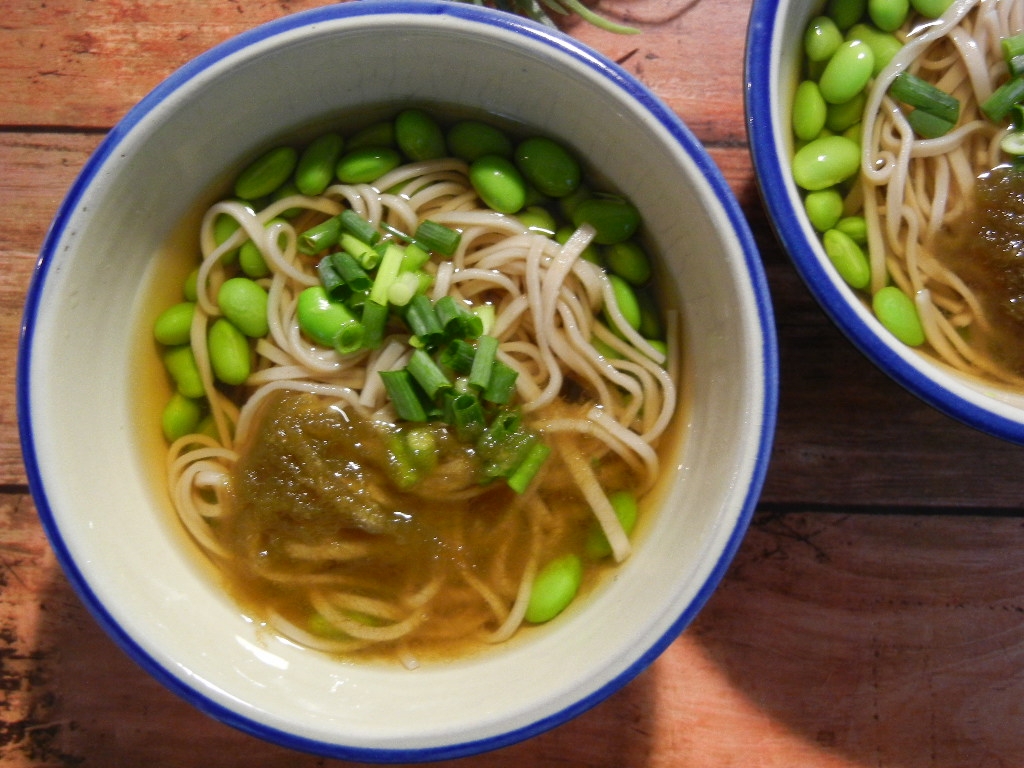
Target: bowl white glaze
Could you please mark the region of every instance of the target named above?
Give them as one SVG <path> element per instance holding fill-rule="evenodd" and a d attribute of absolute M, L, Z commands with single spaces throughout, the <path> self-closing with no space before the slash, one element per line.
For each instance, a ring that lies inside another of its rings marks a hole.
<path fill-rule="evenodd" d="M 44 526 L 69 579 L 103 627 L 147 671 L 200 709 L 251 734 L 286 746 L 337 758 L 390 762 L 458 757 L 510 744 L 566 721 L 621 687 L 659 655 L 691 620 L 719 582 L 748 525 L 766 470 L 775 417 L 777 361 L 770 301 L 752 237 L 729 189 L 700 145 L 672 112 L 618 66 L 557 32 L 505 14 L 446 2 L 359 3 L 320 8 L 264 25 L 217 47 L 176 72 L 132 110 L 99 147 L 71 189 L 47 237 L 27 301 L 18 368 L 18 410 L 29 482 Z M 664 501 L 629 561 L 594 595 L 527 639 L 493 653 L 412 671 L 340 662 L 262 633 L 225 594 L 175 522 L 144 448 L 158 424 L 138 423 L 135 396 L 139 323 L 151 261 L 188 213 L 248 157 L 291 133 L 366 105 L 414 103 L 459 105 L 515 120 L 565 140 L 638 205 L 661 255 L 660 275 L 683 314 L 688 371 L 684 436 L 666 458 Z"/>
<path fill-rule="evenodd" d="M 790 117 L 798 76 L 803 34 L 809 19 L 824 6 L 819 0 L 754 0 L 748 28 L 745 69 L 748 137 L 760 191 L 776 233 L 808 288 L 829 317 L 862 353 L 903 387 L 942 412 L 980 430 L 1012 442 L 1024 444 L 1024 396 L 956 372 L 898 341 L 880 324 L 862 298 L 842 280 L 826 256 L 820 240 L 808 220 L 790 170 L 793 147 Z"/>

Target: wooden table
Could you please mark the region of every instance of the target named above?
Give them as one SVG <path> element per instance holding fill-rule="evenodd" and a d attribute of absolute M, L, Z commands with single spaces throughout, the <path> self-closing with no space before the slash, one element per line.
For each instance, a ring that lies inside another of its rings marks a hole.
<path fill-rule="evenodd" d="M 744 133 L 742 59 L 749 0 L 605 0 L 604 13 L 626 16 L 643 29 L 641 36 L 614 36 L 584 24 L 568 25 L 569 32 L 621 62 L 671 106 L 708 147 L 744 208 L 759 241 L 774 296 L 782 359 L 782 390 L 776 445 L 764 494 L 751 529 L 723 583 L 694 623 L 648 671 L 587 714 L 530 741 L 484 756 L 450 762 L 451 766 L 673 766 L 782 766 L 1007 767 L 1024 765 L 1024 580 L 1023 449 L 971 430 L 914 399 L 868 363 L 831 325 L 807 293 L 773 237 L 759 201 Z M 19 451 L 14 398 L 14 364 L 23 298 L 45 230 L 70 182 L 108 129 L 144 94 L 189 58 L 258 23 L 319 4 L 313 0 L 1 0 L 0 7 L 0 339 L 3 361 L 0 385 L 0 761 L 11 766 L 308 768 L 342 764 L 268 745 L 207 718 L 144 675 L 97 627 L 72 593 L 45 540 L 28 493 Z"/>

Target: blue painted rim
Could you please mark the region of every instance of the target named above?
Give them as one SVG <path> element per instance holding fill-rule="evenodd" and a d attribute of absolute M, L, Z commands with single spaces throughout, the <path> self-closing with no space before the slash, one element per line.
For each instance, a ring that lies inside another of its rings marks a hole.
<path fill-rule="evenodd" d="M 17 408 L 22 450 L 30 489 L 51 545 L 73 588 L 101 626 L 133 660 L 170 690 L 203 712 L 246 733 L 291 749 L 343 760 L 390 763 L 454 759 L 497 749 L 536 736 L 573 718 L 607 698 L 646 668 L 669 646 L 703 606 L 720 581 L 747 531 L 765 478 L 775 429 L 778 394 L 778 354 L 770 296 L 757 248 L 746 221 L 722 175 L 686 126 L 644 86 L 613 62 L 560 32 L 512 15 L 470 5 L 432 0 L 366 0 L 309 10 L 261 25 L 213 48 L 177 70 L 150 93 L 113 128 L 86 163 L 58 211 L 45 240 L 27 296 L 21 332 L 17 370 Z M 391 14 L 408 14 L 446 16 L 514 32 L 584 63 L 645 107 L 677 140 L 708 180 L 743 249 L 763 334 L 762 354 L 765 372 L 763 420 L 759 437 L 757 458 L 737 524 L 709 577 L 693 601 L 664 634 L 618 677 L 583 699 L 550 716 L 493 737 L 421 749 L 380 749 L 355 747 L 301 737 L 265 725 L 214 702 L 178 678 L 140 647 L 106 610 L 70 554 L 57 525 L 42 481 L 30 416 L 30 373 L 33 338 L 44 284 L 68 220 L 106 160 L 117 151 L 122 141 L 154 108 L 198 74 L 249 46 L 308 25 L 347 18 Z"/>
<path fill-rule="evenodd" d="M 819 305 L 856 348 L 891 378 L 910 392 L 941 412 L 976 429 L 1017 444 L 1024 444 L 1024 424 L 989 410 L 946 389 L 894 352 L 854 310 L 832 280 L 828 269 L 809 245 L 799 224 L 805 213 L 793 204 L 786 192 L 789 168 L 779 164 L 774 149 L 780 139 L 772 124 L 773 43 L 780 30 L 776 28 L 781 0 L 754 0 L 748 26 L 745 62 L 747 132 L 759 187 L 776 234 L 788 253 L 791 261 Z"/>

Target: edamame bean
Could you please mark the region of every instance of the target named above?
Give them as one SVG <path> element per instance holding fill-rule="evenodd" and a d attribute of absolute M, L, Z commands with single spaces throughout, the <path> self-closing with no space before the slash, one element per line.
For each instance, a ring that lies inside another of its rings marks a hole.
<path fill-rule="evenodd" d="M 164 435 L 168 442 L 173 442 L 181 437 L 196 432 L 200 421 L 202 408 L 199 401 L 182 395 L 178 392 L 174 392 L 162 411 L 162 428 Z"/>
<path fill-rule="evenodd" d="M 627 535 L 631 534 L 635 526 L 638 516 L 638 507 L 635 495 L 626 489 L 609 493 L 608 499 L 620 524 Z M 590 529 L 585 545 L 585 551 L 588 556 L 594 559 L 600 559 L 612 555 L 612 549 L 606 536 L 600 526 L 596 525 Z"/>
<path fill-rule="evenodd" d="M 527 197 L 526 182 L 512 161 L 507 158 L 495 155 L 485 155 L 472 162 L 469 167 L 469 178 L 472 186 L 487 206 L 502 213 L 511 214 L 517 213 L 525 204 Z"/>
<path fill-rule="evenodd" d="M 910 3 L 917 12 L 926 17 L 934 19 L 939 17 L 952 5 L 952 0 L 910 0 Z"/>
<path fill-rule="evenodd" d="M 886 32 L 891 32 L 899 28 L 906 20 L 910 7 L 909 0 L 868 0 L 868 16 L 879 29 Z"/>
<path fill-rule="evenodd" d="M 592 240 L 584 249 L 580 255 L 582 259 L 590 262 L 604 268 L 604 263 L 601 254 Z M 561 226 L 556 231 L 553 238 L 560 244 L 564 245 L 574 233 L 574 228 L 570 226 Z"/>
<path fill-rule="evenodd" d="M 867 223 L 865 217 L 858 215 L 854 215 L 841 218 L 834 227 L 848 236 L 858 244 L 864 246 L 867 242 Z"/>
<path fill-rule="evenodd" d="M 611 284 L 614 300 L 617 307 L 628 325 L 635 330 L 639 329 L 641 321 L 641 309 L 636 295 L 628 283 L 617 275 L 611 274 L 607 276 Z"/>
<path fill-rule="evenodd" d="M 585 223 L 594 227 L 595 231 L 594 242 L 600 245 L 608 245 L 626 240 L 635 235 L 640 223 L 639 211 L 629 202 L 621 198 L 613 197 L 591 197 L 577 204 L 573 210 L 572 221 L 578 227 Z"/>
<path fill-rule="evenodd" d="M 198 276 L 199 268 L 197 267 L 187 275 L 183 285 L 183 297 L 186 301 L 195 302 L 198 300 Z"/>
<path fill-rule="evenodd" d="M 396 144 L 395 140 L 394 123 L 390 120 L 382 120 L 357 131 L 348 138 L 347 145 L 348 150 L 362 149 L 371 147 L 380 148 L 385 147 L 394 148 Z"/>
<path fill-rule="evenodd" d="M 604 261 L 610 271 L 635 286 L 644 285 L 651 277 L 651 267 L 649 259 L 645 251 L 637 242 L 630 240 L 607 246 L 604 251 Z"/>
<path fill-rule="evenodd" d="M 195 303 L 191 301 L 185 301 L 171 306 L 161 312 L 155 321 L 153 329 L 154 337 L 159 343 L 169 346 L 181 345 L 189 343 L 191 327 L 195 309 Z"/>
<path fill-rule="evenodd" d="M 324 346 L 333 347 L 337 336 L 343 327 L 353 321 L 353 317 L 346 307 L 338 302 L 331 301 L 323 286 L 312 286 L 303 290 L 299 296 L 296 309 L 296 316 L 300 329 L 313 341 Z"/>
<path fill-rule="evenodd" d="M 293 180 L 286 180 L 271 196 L 271 202 L 277 202 L 287 197 L 302 194 Z M 285 210 L 278 214 L 282 219 L 289 219 L 294 218 L 304 210 L 298 207 L 294 207 Z M 331 171 L 332 179 L 334 170 L 332 165 Z"/>
<path fill-rule="evenodd" d="M 825 126 L 832 133 L 842 133 L 861 121 L 867 97 L 867 91 L 861 91 L 848 101 L 838 104 L 827 104 Z"/>
<path fill-rule="evenodd" d="M 575 191 L 557 200 L 558 207 L 561 214 L 566 220 L 571 220 L 574 210 L 579 203 L 594 196 L 592 191 L 585 182 L 581 182 Z"/>
<path fill-rule="evenodd" d="M 853 40 L 858 39 L 866 43 L 872 50 L 874 54 L 874 65 L 872 71 L 872 76 L 877 76 L 903 46 L 902 42 L 892 33 L 882 31 L 869 24 L 859 23 L 850 28 L 847 34 L 847 40 Z"/>
<path fill-rule="evenodd" d="M 399 148 L 410 160 L 421 161 L 443 157 L 448 153 L 443 130 L 433 117 L 420 109 L 407 109 L 400 112 L 395 119 L 395 140 Z"/>
<path fill-rule="evenodd" d="M 494 155 L 510 158 L 513 153 L 513 143 L 503 131 L 491 125 L 475 120 L 463 120 L 452 125 L 447 134 L 447 144 L 453 156 L 471 162 L 486 155 Z"/>
<path fill-rule="evenodd" d="M 830 261 L 844 281 L 854 289 L 863 289 L 868 286 L 870 279 L 870 271 L 869 262 L 863 250 L 851 237 L 836 229 L 830 229 L 823 233 L 823 247 Z"/>
<path fill-rule="evenodd" d="M 821 233 L 834 227 L 842 215 L 844 204 L 843 198 L 835 187 L 822 190 L 814 191 L 807 194 L 804 200 L 805 211 L 813 227 Z"/>
<path fill-rule="evenodd" d="M 299 192 L 305 195 L 313 196 L 322 194 L 334 178 L 335 170 L 343 148 L 344 138 L 338 133 L 326 133 L 311 142 L 303 151 L 299 159 L 295 173 L 295 185 Z"/>
<path fill-rule="evenodd" d="M 641 313 L 641 317 L 638 332 L 649 341 L 663 338 L 664 334 L 660 310 L 652 295 L 644 290 L 636 293 Z"/>
<path fill-rule="evenodd" d="M 553 236 L 557 230 L 557 223 L 552 214 L 543 207 L 534 205 L 525 208 L 517 214 L 517 218 L 530 230 Z"/>
<path fill-rule="evenodd" d="M 867 10 L 867 0 L 828 0 L 826 7 L 826 15 L 830 17 L 841 30 L 846 30 L 862 19 Z"/>
<path fill-rule="evenodd" d="M 292 175 L 298 160 L 298 153 L 292 146 L 281 146 L 270 150 L 251 163 L 236 179 L 234 190 L 236 195 L 244 200 L 254 200 L 271 194 Z"/>
<path fill-rule="evenodd" d="M 896 286 L 886 286 L 874 294 L 871 305 L 878 320 L 898 339 L 909 346 L 921 346 L 925 340 L 923 328 L 915 305 L 912 299 Z"/>
<path fill-rule="evenodd" d="M 209 328 L 207 341 L 211 367 L 216 378 L 225 384 L 232 385 L 240 385 L 249 377 L 251 369 L 251 359 L 249 343 L 245 335 L 227 318 L 221 317 L 214 321 Z"/>
<path fill-rule="evenodd" d="M 218 291 L 217 300 L 219 308 L 224 315 L 237 329 L 250 338 L 259 338 L 267 335 L 269 328 L 267 316 L 268 295 L 265 289 L 251 279 L 244 277 L 233 277 L 224 282 Z"/>
<path fill-rule="evenodd" d="M 794 136 L 801 141 L 810 141 L 819 136 L 825 124 L 827 115 L 827 105 L 821 94 L 817 83 L 811 80 L 804 80 L 797 87 L 794 97 L 792 112 L 792 121 Z"/>
<path fill-rule="evenodd" d="M 213 234 L 215 245 L 220 246 L 239 230 L 241 226 L 238 220 L 232 216 L 225 214 L 220 214 L 215 219 L 213 223 Z M 227 265 L 235 263 L 238 253 L 238 248 L 233 248 L 223 253 L 220 258 L 220 263 Z"/>
<path fill-rule="evenodd" d="M 843 41 L 843 35 L 833 19 L 826 16 L 817 16 L 810 21 L 805 32 L 803 43 L 806 57 L 811 61 L 818 62 L 828 60 Z"/>
<path fill-rule="evenodd" d="M 270 270 L 266 263 L 264 258 L 258 247 L 250 240 L 244 243 L 239 249 L 238 260 L 239 267 L 246 276 L 255 279 L 266 277 L 270 275 Z"/>
<path fill-rule="evenodd" d="M 570 152 L 560 144 L 546 137 L 531 137 L 519 143 L 515 151 L 515 163 L 527 181 L 548 197 L 561 198 L 575 191 L 579 185 L 581 177 L 580 165 Z"/>
<path fill-rule="evenodd" d="M 834 186 L 851 177 L 859 170 L 860 160 L 860 146 L 855 142 L 843 136 L 824 136 L 810 142 L 796 152 L 792 161 L 792 172 L 796 184 L 807 191 L 815 191 Z"/>
<path fill-rule="evenodd" d="M 567 554 L 550 561 L 536 574 L 524 618 L 531 623 L 543 623 L 552 619 L 563 611 L 576 596 L 582 581 L 582 561 L 577 555 Z"/>
<path fill-rule="evenodd" d="M 848 101 L 865 89 L 872 75 L 874 64 L 874 54 L 870 46 L 859 40 L 852 40 L 842 43 L 826 65 L 819 80 L 819 88 L 822 96 L 827 103 L 838 104 Z"/>
<path fill-rule="evenodd" d="M 336 176 L 342 183 L 351 184 L 372 182 L 396 167 L 401 163 L 401 156 L 397 150 L 389 147 L 367 147 L 350 151 L 341 157 L 336 168 Z"/>
<path fill-rule="evenodd" d="M 195 398 L 203 397 L 205 393 L 198 367 L 191 345 L 184 344 L 170 348 L 164 352 L 163 361 L 165 366 L 176 386 L 178 392 L 186 397 Z"/>

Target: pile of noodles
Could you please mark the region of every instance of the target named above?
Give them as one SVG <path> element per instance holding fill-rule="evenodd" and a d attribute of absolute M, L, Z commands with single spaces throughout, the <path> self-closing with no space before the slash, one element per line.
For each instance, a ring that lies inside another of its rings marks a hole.
<path fill-rule="evenodd" d="M 448 158 L 402 166 L 371 185 L 335 185 L 318 198 L 290 196 L 257 213 L 235 201 L 218 202 L 208 210 L 202 224 L 198 299 L 191 339 L 220 439 L 187 435 L 169 447 L 167 469 L 174 506 L 191 535 L 215 560 L 225 554 L 210 525 L 230 508 L 230 471 L 253 426 L 260 405 L 273 391 L 286 390 L 311 393 L 339 405 L 391 422 L 396 419 L 377 371 L 402 368 L 411 352 L 407 334 L 391 334 L 378 349 L 345 355 L 310 342 L 301 334 L 296 319 L 296 300 L 303 288 L 319 283 L 314 262 L 296 251 L 297 232 L 348 207 L 375 224 L 383 222 L 400 231 L 412 233 L 425 217 L 461 231 L 461 242 L 453 258 L 428 264 L 435 277 L 429 296 L 433 301 L 445 295 L 495 306 L 495 324 L 489 332 L 500 340 L 498 358 L 518 371 L 517 394 L 524 420 L 559 452 L 559 435 L 584 434 L 600 446 L 593 457 L 562 450 L 560 457 L 605 532 L 617 562 L 627 558 L 631 545 L 594 473 L 590 460 L 613 453 L 631 470 L 631 486 L 639 496 L 652 487 L 660 473 L 656 445 L 670 423 L 677 401 L 678 314 L 669 311 L 666 323 L 667 358 L 627 325 L 614 303 L 609 280 L 601 268 L 579 257 L 594 233 L 587 226 L 577 230 L 563 246 L 545 235 L 529 231 L 518 219 L 484 208 L 470 186 L 464 162 Z M 269 290 L 270 334 L 256 344 L 257 365 L 245 386 L 247 396 L 240 408 L 215 388 L 205 344 L 207 325 L 220 314 L 214 297 L 224 277 L 219 256 L 247 239 L 257 244 L 273 274 L 260 282 Z M 296 640 L 328 651 L 344 651 L 379 642 L 393 641 L 414 628 L 438 585 L 427 583 L 415 598 L 402 605 L 385 605 L 364 596 L 322 593 L 314 598 L 317 610 L 352 640 L 326 640 L 278 618 L 276 629 Z M 464 580 L 488 605 L 495 628 L 485 639 L 496 642 L 510 637 L 521 623 L 538 558 L 531 556 L 511 604 L 498 598 L 467 569 Z M 589 405 L 581 415 L 544 417 L 570 380 L 577 400 L 581 391 Z M 241 231 L 218 247 L 213 236 L 213 220 L 224 213 L 238 220 Z M 516 513 L 541 517 L 549 512 L 529 491 L 518 501 Z M 380 627 L 348 620 L 342 608 L 378 617 Z M 590 341 L 597 338 L 615 350 L 617 356 L 601 356 Z M 618 334 L 598 322 L 603 306 L 610 312 Z M 289 223 L 279 214 L 295 207 L 306 211 Z"/>
<path fill-rule="evenodd" d="M 1008 76 L 999 40 L 1024 30 L 1024 2 L 1013 0 L 955 0 L 941 18 L 909 32 L 905 45 L 874 81 L 865 107 L 863 131 L 862 183 L 859 188 L 868 225 L 872 294 L 884 286 L 888 275 L 904 292 L 915 298 L 928 344 L 942 361 L 957 370 L 1023 386 L 1024 380 L 1004 369 L 967 343 L 964 330 L 973 324 L 983 327 L 986 321 L 976 298 L 967 286 L 928 251 L 928 245 L 938 232 L 968 209 L 977 176 L 1005 161 L 998 146 L 1006 129 L 991 123 L 978 108 Z M 894 78 L 904 70 L 923 78 L 959 99 L 961 108 L 959 124 L 947 135 L 929 140 L 916 137 L 899 106 L 886 94 Z"/>

